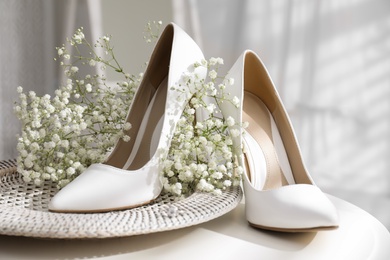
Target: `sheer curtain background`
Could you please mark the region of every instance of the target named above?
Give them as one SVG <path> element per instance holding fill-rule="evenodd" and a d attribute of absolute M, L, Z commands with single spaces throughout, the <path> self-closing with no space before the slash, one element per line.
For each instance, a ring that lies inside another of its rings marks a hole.
<path fill-rule="evenodd" d="M 20 125 L 13 111 L 13 104 L 18 99 L 16 88 L 21 85 L 26 91 L 32 90 L 41 96 L 45 94 L 53 94 L 55 90 L 63 80 L 63 74 L 58 62 L 52 59 L 57 56 L 55 46 L 61 46 L 65 41 L 66 37 L 71 37 L 77 28 L 84 26 L 86 37 L 94 39 L 102 34 L 100 1 L 82 0 L 55 1 L 49 0 L 25 0 L 21 1 L 5 0 L 0 0 L 0 130 L 0 159 L 7 159 L 16 158 L 16 134 L 20 132 Z"/>
<path fill-rule="evenodd" d="M 257 52 L 267 67 L 278 89 L 292 119 L 306 163 L 316 183 L 325 191 L 350 201 L 370 212 L 390 229 L 390 50 L 390 2 L 385 0 L 229 0 L 173 0 L 174 20 L 192 34 L 204 51 L 206 57 L 219 56 L 224 58 L 227 70 L 245 49 L 251 49 Z"/>

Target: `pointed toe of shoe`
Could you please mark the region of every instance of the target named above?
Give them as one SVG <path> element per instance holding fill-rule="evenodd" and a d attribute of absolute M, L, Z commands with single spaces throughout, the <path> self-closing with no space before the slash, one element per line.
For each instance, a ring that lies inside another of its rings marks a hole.
<path fill-rule="evenodd" d="M 339 224 L 339 218 L 337 210 L 325 194 L 320 191 L 316 186 L 310 185 L 316 189 L 310 189 L 306 192 L 302 191 L 297 196 L 299 199 L 293 200 L 295 201 L 290 204 L 292 209 L 288 212 L 286 212 L 287 216 L 291 214 L 291 221 L 290 228 L 299 230 L 300 229 L 315 230 L 330 229 L 337 228 Z"/>
<path fill-rule="evenodd" d="M 146 204 L 158 197 L 162 189 L 162 185 L 157 174 L 153 174 L 157 171 L 156 167 L 145 167 L 141 170 L 137 171 L 128 171 L 101 164 L 94 164 L 74 180 L 57 193 L 51 200 L 49 204 L 49 210 L 55 212 L 83 213 L 94 212 L 104 212 L 131 208 Z M 129 190 L 133 192 L 130 195 Z"/>
<path fill-rule="evenodd" d="M 78 205 L 80 201 L 76 201 L 74 197 L 74 196 L 71 195 L 71 193 L 60 191 L 52 198 L 48 205 L 49 211 L 56 212 L 72 212 L 77 211 L 77 205 Z"/>
<path fill-rule="evenodd" d="M 299 184 L 286 186 L 274 190 L 258 191 L 255 200 L 246 199 L 246 212 L 248 221 L 254 226 L 268 229 L 284 231 L 308 231 L 323 230 L 337 228 L 339 224 L 339 218 L 337 210 L 325 194 L 317 187 L 313 185 Z"/>
<path fill-rule="evenodd" d="M 104 201 L 104 194 L 108 187 L 104 187 L 104 179 L 106 179 L 106 184 L 110 183 L 110 179 L 103 176 L 108 174 L 104 174 L 98 169 L 102 167 L 98 165 L 93 165 L 82 174 L 58 192 L 51 200 L 48 206 L 50 211 L 57 212 L 93 212 L 104 211 L 110 205 Z M 112 203 L 116 204 L 113 200 Z"/>

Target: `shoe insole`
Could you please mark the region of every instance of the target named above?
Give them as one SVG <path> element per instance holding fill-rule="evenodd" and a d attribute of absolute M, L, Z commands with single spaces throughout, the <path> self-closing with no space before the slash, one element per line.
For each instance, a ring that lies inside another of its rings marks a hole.
<path fill-rule="evenodd" d="M 135 170 L 140 168 L 146 164 L 149 161 L 156 151 L 160 137 L 162 133 L 162 129 L 165 110 L 166 98 L 168 86 L 168 77 L 165 77 L 158 87 L 152 99 L 149 104 L 147 109 L 144 115 L 134 143 L 134 145 L 130 155 L 126 163 L 123 168 L 129 170 Z"/>
<path fill-rule="evenodd" d="M 243 136 L 245 149 L 245 161 L 246 171 L 253 187 L 259 190 L 264 190 L 271 189 L 295 183 L 292 171 L 290 166 L 285 148 L 276 124 L 271 113 L 263 102 L 256 96 L 244 90 L 243 120 L 250 123 Z"/>

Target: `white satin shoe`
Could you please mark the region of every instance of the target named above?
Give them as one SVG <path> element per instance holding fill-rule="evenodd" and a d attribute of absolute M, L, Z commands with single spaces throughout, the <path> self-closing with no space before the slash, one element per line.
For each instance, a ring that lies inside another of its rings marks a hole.
<path fill-rule="evenodd" d="M 102 164 L 93 164 L 74 180 L 57 193 L 52 199 L 49 205 L 49 210 L 56 212 L 103 212 L 131 208 L 146 204 L 158 197 L 163 187 L 160 177 L 161 167 L 161 159 L 166 157 L 176 125 L 189 98 L 184 93 L 170 88 L 179 84 L 183 75 L 188 69 L 193 70 L 204 79 L 206 75 L 206 69 L 202 67 L 193 68 L 193 64 L 200 61 L 204 58 L 202 52 L 193 40 L 180 28 L 174 24 L 169 24 L 163 32 L 153 52 L 147 69 L 130 108 L 127 120 L 133 126 L 127 133 L 132 139 L 128 142 L 119 140 L 106 162 Z"/>
<path fill-rule="evenodd" d="M 338 228 L 339 223 L 337 210 L 323 192 L 316 186 L 305 168 L 296 138 L 288 116 L 275 87 L 265 67 L 257 55 L 251 51 L 245 51 L 236 62 L 229 72 L 228 77 L 234 78 L 235 83 L 230 92 L 232 96 L 238 96 L 243 103 L 242 110 L 236 108 L 228 102 L 221 103 L 221 110 L 225 117 L 232 116 L 237 122 L 248 121 L 249 125 L 244 134 L 233 140 L 239 163 L 244 169 L 243 184 L 244 188 L 247 220 L 254 227 L 271 230 L 291 232 L 314 231 Z"/>

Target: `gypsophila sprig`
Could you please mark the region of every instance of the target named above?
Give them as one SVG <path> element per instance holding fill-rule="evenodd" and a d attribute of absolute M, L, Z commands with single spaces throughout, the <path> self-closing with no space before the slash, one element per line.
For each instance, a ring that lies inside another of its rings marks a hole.
<path fill-rule="evenodd" d="M 146 25 L 144 31 L 144 39 L 146 43 L 150 43 L 154 42 L 158 39 L 160 28 L 161 30 L 162 21 L 149 21 Z"/>
<path fill-rule="evenodd" d="M 163 163 L 163 182 L 165 190 L 178 196 L 187 196 L 197 190 L 216 194 L 220 194 L 229 187 L 239 185 L 243 169 L 235 163 L 232 138 L 241 132 L 237 128 L 229 131 L 234 125 L 243 131 L 243 124 L 234 121 L 233 117 L 223 118 L 219 106 L 221 102 L 231 102 L 240 110 L 236 97 L 231 97 L 226 91 L 231 85 L 232 79 L 227 79 L 218 76 L 218 69 L 224 63 L 222 58 L 210 58 L 194 65 L 206 67 L 209 72 L 205 80 L 200 80 L 195 74 L 188 72 L 184 77 L 185 86 L 176 86 L 177 90 L 186 94 L 190 93 L 191 97 L 176 127 L 176 131 L 171 143 L 168 156 Z M 223 82 L 217 85 L 218 81 Z"/>
<path fill-rule="evenodd" d="M 32 91 L 24 93 L 22 87 L 18 87 L 19 99 L 14 108 L 17 116 L 22 123 L 22 130 L 18 140 L 17 149 L 19 153 L 17 160 L 17 171 L 22 174 L 24 182 L 33 182 L 39 186 L 44 180 L 50 180 L 58 184 L 58 187 L 63 187 L 81 173 L 90 164 L 104 161 L 108 152 L 121 137 L 125 142 L 131 139 L 126 133 L 131 127 L 131 123 L 125 123 L 127 112 L 135 92 L 142 78 L 125 73 L 115 57 L 110 41 L 110 36 L 101 37 L 93 46 L 86 40 L 82 27 L 75 32 L 71 39 L 67 39 L 70 49 L 63 46 L 56 49 L 67 79 L 64 85 L 55 91 L 54 98 L 47 95 L 39 97 Z M 113 86 L 109 86 L 103 73 L 106 68 L 110 68 L 121 74 L 123 79 Z M 83 76 L 79 75 L 79 66 L 98 66 L 101 73 Z M 80 47 L 89 49 L 89 56 L 81 56 Z M 98 50 L 102 51 L 103 56 L 98 55 Z"/>

